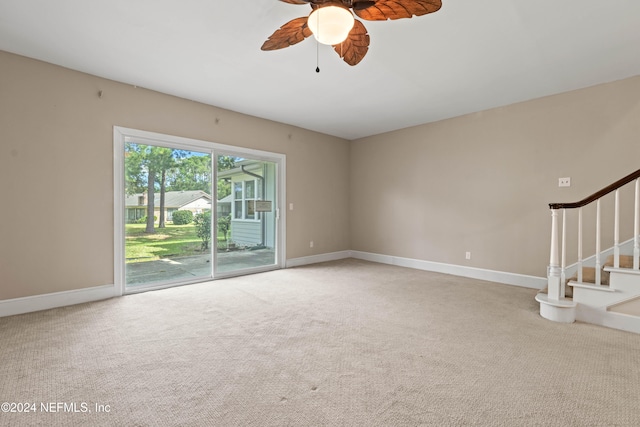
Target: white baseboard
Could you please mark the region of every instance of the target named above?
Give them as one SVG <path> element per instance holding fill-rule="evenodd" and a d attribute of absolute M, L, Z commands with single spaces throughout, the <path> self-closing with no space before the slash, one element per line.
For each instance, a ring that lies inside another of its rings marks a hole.
<path fill-rule="evenodd" d="M 393 256 L 357 251 L 342 251 L 309 256 L 290 259 L 286 261 L 286 268 L 349 258 L 353 258 L 428 271 L 436 272 L 518 286 L 536 289 L 543 289 L 547 283 L 546 278 L 518 274 L 442 263 Z M 106 299 L 116 296 L 115 285 L 106 285 L 90 288 L 59 292 L 5 300 L 0 300 L 0 317 L 8 316 L 95 301 Z"/>
<path fill-rule="evenodd" d="M 447 274 L 512 285 L 517 286 L 535 289 L 542 289 L 547 286 L 547 279 L 543 277 L 532 276 L 506 272 L 476 268 L 450 264 L 414 259 L 357 251 L 350 251 L 351 257 L 364 260 L 393 265 Z"/>
<path fill-rule="evenodd" d="M 0 317 L 10 316 L 20 314 L 83 303 L 111 298 L 115 295 L 115 285 L 103 285 L 103 286 L 67 291 L 4 300 L 0 300 Z"/>
<path fill-rule="evenodd" d="M 295 267 L 305 265 L 337 260 L 348 258 L 352 257 L 351 251 L 342 251 L 322 254 L 303 257 L 295 258 L 290 259 L 286 260 L 286 268 Z"/>

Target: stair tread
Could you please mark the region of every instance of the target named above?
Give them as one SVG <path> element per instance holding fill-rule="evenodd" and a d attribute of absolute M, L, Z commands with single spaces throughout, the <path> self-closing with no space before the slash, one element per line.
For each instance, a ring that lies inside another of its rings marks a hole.
<path fill-rule="evenodd" d="M 632 299 L 615 304 L 607 308 L 608 311 L 616 312 L 618 313 L 636 316 L 640 316 L 640 296 Z"/>
<path fill-rule="evenodd" d="M 555 300 L 549 299 L 547 294 L 539 292 L 535 297 L 536 301 L 545 303 L 552 306 L 568 308 L 575 307 L 576 303 L 570 298 L 564 298 L 559 300 Z"/>
<path fill-rule="evenodd" d="M 600 291 L 611 292 L 616 292 L 616 290 L 611 288 L 609 285 L 596 285 L 595 283 L 587 282 L 582 282 L 572 281 L 568 283 L 568 287 L 572 288 L 577 287 L 596 290 Z"/>
<path fill-rule="evenodd" d="M 565 299 L 570 300 L 572 300 L 573 296 L 573 294 L 572 290 L 568 285 L 565 289 Z M 540 289 L 537 293 L 537 294 L 541 294 L 548 295 L 548 287 L 544 287 L 546 288 Z"/>

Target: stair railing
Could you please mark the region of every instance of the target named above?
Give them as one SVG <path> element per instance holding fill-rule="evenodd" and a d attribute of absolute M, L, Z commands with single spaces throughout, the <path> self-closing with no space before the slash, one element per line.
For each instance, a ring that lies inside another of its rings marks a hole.
<path fill-rule="evenodd" d="M 563 299 L 565 294 L 566 270 L 566 209 L 578 209 L 578 247 L 577 278 L 578 282 L 582 282 L 582 266 L 583 262 L 582 249 L 582 208 L 594 202 L 596 203 L 596 226 L 595 235 L 596 239 L 595 258 L 595 284 L 600 287 L 602 282 L 601 273 L 601 198 L 615 190 L 614 201 L 614 268 L 619 268 L 620 263 L 619 218 L 619 189 L 635 180 L 634 224 L 633 245 L 633 270 L 640 270 L 640 169 L 632 173 L 578 202 L 566 203 L 549 203 L 552 217 L 550 258 L 547 275 L 548 279 L 548 298 L 554 300 Z M 562 211 L 562 235 L 560 243 L 558 236 L 558 211 Z"/>

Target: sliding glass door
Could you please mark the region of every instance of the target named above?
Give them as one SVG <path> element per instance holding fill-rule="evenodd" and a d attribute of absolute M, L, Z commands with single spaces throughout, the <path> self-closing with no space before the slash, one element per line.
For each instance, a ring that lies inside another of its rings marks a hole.
<path fill-rule="evenodd" d="M 211 278 L 211 253 L 210 240 L 212 199 L 211 194 L 212 172 L 211 153 L 134 142 L 133 140 L 125 143 L 124 152 L 125 190 L 125 282 L 128 290 L 156 285 Z"/>
<path fill-rule="evenodd" d="M 217 157 L 217 187 L 218 197 L 216 214 L 217 230 L 216 261 L 216 273 L 223 274 L 242 271 L 247 272 L 259 267 L 276 265 L 277 231 L 277 166 L 275 162 L 246 157 L 236 157 L 219 153 Z"/>
<path fill-rule="evenodd" d="M 114 136 L 116 160 L 116 231 L 116 282 L 120 281 L 121 293 L 130 293 L 283 267 L 282 233 L 279 215 L 283 189 L 284 156 L 227 146 L 115 127 Z"/>

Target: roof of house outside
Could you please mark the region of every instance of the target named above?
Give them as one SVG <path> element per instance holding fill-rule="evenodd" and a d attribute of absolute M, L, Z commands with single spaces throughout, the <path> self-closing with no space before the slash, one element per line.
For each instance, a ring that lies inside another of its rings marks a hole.
<path fill-rule="evenodd" d="M 180 208 L 201 198 L 205 198 L 210 204 L 211 197 L 208 193 L 198 190 L 193 191 L 171 191 L 165 192 L 165 208 Z M 140 205 L 139 201 L 139 197 L 143 196 L 143 194 L 135 194 L 125 198 L 125 207 L 136 207 L 147 206 L 145 205 Z M 160 202 L 160 192 L 158 191 L 154 193 L 154 206 L 159 206 Z"/>
<path fill-rule="evenodd" d="M 234 199 L 233 198 L 233 194 L 230 194 L 223 198 L 218 200 L 218 203 L 226 203 L 230 204 Z"/>

